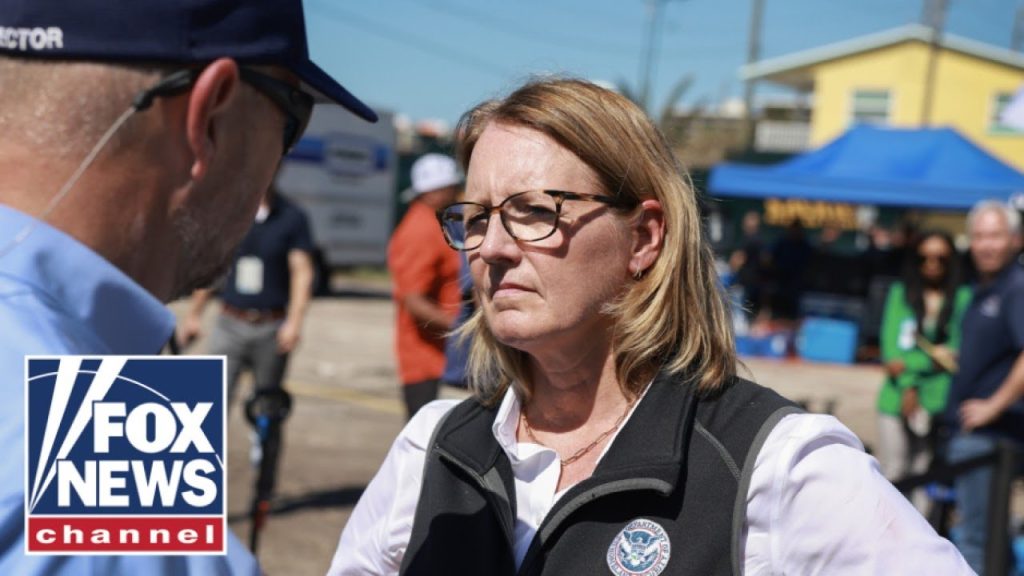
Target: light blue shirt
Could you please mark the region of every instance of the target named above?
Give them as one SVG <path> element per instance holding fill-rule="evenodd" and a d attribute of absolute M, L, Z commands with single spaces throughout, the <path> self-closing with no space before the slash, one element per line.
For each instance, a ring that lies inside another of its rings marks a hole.
<path fill-rule="evenodd" d="M 0 259 L 0 385 L 5 393 L 0 404 L 0 446 L 4 446 L 4 465 L 0 467 L 0 574 L 121 575 L 255 575 L 261 573 L 255 559 L 229 531 L 226 556 L 29 556 L 25 555 L 24 513 L 24 359 L 25 355 L 94 354 L 158 354 L 173 332 L 174 318 L 164 305 L 113 265 L 69 235 L 0 204 L 0 251 L 23 229 L 34 222 L 37 226 L 27 238 Z"/>

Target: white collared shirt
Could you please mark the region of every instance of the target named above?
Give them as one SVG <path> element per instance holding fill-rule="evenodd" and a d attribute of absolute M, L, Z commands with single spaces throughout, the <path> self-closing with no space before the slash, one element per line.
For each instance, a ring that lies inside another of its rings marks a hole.
<path fill-rule="evenodd" d="M 856 436 L 831 415 L 794 414 L 784 417 L 769 434 L 756 459 L 747 497 L 747 519 L 742 553 L 745 575 L 789 574 L 973 574 L 953 545 L 938 535 L 904 497 L 879 473 L 877 461 L 866 453 Z M 399 571 L 411 531 L 422 478 L 425 449 L 439 420 L 459 402 L 452 400 L 434 401 L 420 410 L 399 435 L 378 472 L 362 496 L 343 531 L 328 576 L 393 575 Z M 556 493 L 561 466 L 555 451 L 534 444 L 515 441 L 520 408 L 518 400 L 510 388 L 498 411 L 492 431 L 510 461 L 515 479 L 517 517 L 514 531 L 516 565 L 520 565 L 535 531 L 562 493 Z"/>

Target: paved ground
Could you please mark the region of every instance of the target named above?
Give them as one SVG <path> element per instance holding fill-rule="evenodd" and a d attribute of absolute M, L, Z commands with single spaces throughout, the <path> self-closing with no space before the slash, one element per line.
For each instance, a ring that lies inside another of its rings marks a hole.
<path fill-rule="evenodd" d="M 403 422 L 392 350 L 392 328 L 393 310 L 384 285 L 343 285 L 344 296 L 316 300 L 312 306 L 300 350 L 294 355 L 287 384 L 295 396 L 294 410 L 287 424 L 284 454 L 273 512 L 261 537 L 259 558 L 267 573 L 273 575 L 323 575 L 330 562 L 339 535 L 357 498 L 374 473 Z M 831 407 L 838 417 L 870 444 L 875 439 L 873 402 L 881 374 L 877 368 L 809 364 L 751 359 L 745 362 L 754 379 L 795 399 L 806 401 L 813 410 L 824 411 Z M 249 537 L 248 511 L 253 479 L 249 463 L 247 426 L 236 406 L 229 420 L 229 453 L 228 457 L 230 526 L 245 543 Z M 216 306 L 211 306 L 206 319 L 208 327 L 214 318 Z M 202 340 L 192 350 L 203 352 Z M 183 307 L 178 303 L 171 308 L 180 313 Z M 454 390 L 445 395 L 458 396 Z"/>

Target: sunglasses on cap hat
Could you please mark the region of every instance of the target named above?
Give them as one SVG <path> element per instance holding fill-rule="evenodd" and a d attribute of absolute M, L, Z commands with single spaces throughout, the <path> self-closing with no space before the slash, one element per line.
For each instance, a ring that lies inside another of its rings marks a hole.
<path fill-rule="evenodd" d="M 268 98 L 283 111 L 286 120 L 283 132 L 283 154 L 287 154 L 296 144 L 305 130 L 311 117 L 314 103 L 314 97 L 298 88 L 271 76 L 242 66 L 239 70 L 241 80 Z M 164 77 L 154 86 L 139 93 L 133 101 L 133 107 L 139 111 L 149 108 L 155 98 L 176 95 L 184 92 L 192 86 L 203 69 L 189 68 L 174 72 Z"/>

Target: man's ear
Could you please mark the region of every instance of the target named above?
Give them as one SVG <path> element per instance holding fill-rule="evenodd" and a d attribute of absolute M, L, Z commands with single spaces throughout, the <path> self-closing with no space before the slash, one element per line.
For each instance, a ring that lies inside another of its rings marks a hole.
<path fill-rule="evenodd" d="M 641 202 L 640 207 L 642 211 L 636 218 L 633 227 L 633 241 L 630 273 L 636 275 L 641 274 L 653 266 L 663 246 L 665 234 L 664 212 L 659 201 L 655 199 L 646 199 Z"/>
<path fill-rule="evenodd" d="M 239 91 L 240 80 L 238 66 L 232 59 L 220 58 L 206 66 L 197 79 L 189 96 L 189 106 L 186 119 L 187 140 L 194 159 L 191 169 L 191 177 L 195 182 L 204 178 L 216 151 L 224 114 Z"/>

